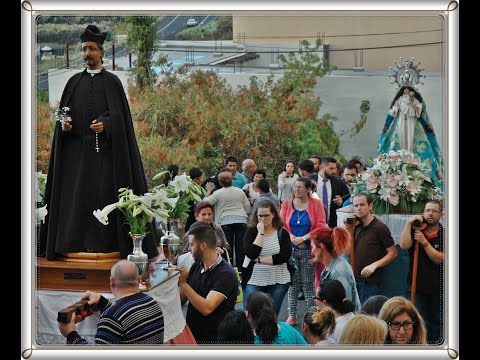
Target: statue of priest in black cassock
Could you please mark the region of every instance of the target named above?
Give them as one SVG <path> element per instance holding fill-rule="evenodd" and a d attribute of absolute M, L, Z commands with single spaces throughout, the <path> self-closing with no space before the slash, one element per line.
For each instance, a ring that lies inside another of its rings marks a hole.
<path fill-rule="evenodd" d="M 56 123 L 49 164 L 45 195 L 48 213 L 40 233 L 40 242 L 37 254 L 53 261 L 60 254 L 70 252 L 119 252 L 124 259 L 131 252 L 133 245 L 121 212 L 116 210 L 110 214 L 108 226 L 102 224 L 93 216 L 93 211 L 118 200 L 118 188 L 130 187 L 136 195 L 141 195 L 148 191 L 143 166 L 135 136 L 129 107 L 122 84 L 117 76 L 107 71 L 102 66 L 104 53 L 103 44 L 107 33 L 100 32 L 97 26 L 89 24 L 81 36 L 83 57 L 87 66 L 85 70 L 71 77 L 66 85 L 61 98 L 59 109 L 69 107 L 67 121 Z M 150 259 L 154 259 L 158 254 L 153 232 L 144 239 L 143 249 Z"/>

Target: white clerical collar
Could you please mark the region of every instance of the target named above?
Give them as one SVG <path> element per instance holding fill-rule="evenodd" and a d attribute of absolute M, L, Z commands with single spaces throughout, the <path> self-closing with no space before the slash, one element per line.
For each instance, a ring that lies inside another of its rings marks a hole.
<path fill-rule="evenodd" d="M 87 73 L 91 74 L 92 78 L 95 74 L 99 74 L 102 70 L 102 68 L 98 69 L 92 69 L 86 68 Z"/>

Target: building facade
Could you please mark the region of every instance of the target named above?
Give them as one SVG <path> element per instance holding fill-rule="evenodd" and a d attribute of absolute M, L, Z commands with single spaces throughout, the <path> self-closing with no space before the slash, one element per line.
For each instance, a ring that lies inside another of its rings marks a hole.
<path fill-rule="evenodd" d="M 263 16 L 233 15 L 233 40 L 239 45 L 243 45 L 247 51 L 258 51 L 261 58 L 248 62 L 248 66 L 263 66 L 277 63 L 276 54 L 297 49 L 300 41 L 307 40 L 313 45 L 318 37 L 325 46 L 322 53 L 332 68 L 351 70 L 384 71 L 396 60 L 402 57 L 413 57 L 421 62 L 426 71 L 443 71 L 443 42 L 445 34 L 445 20 L 439 16 L 426 15 L 420 16 L 362 15 L 360 11 L 351 15 L 311 16 L 302 15 L 294 16 L 267 15 Z"/>

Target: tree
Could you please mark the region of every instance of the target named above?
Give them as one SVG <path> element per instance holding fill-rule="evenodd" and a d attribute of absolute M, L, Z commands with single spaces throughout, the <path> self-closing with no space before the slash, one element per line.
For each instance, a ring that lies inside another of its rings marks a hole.
<path fill-rule="evenodd" d="M 152 68 L 153 62 L 153 56 L 155 48 L 156 31 L 157 31 L 159 18 L 154 16 L 128 16 L 125 21 L 128 23 L 127 45 L 130 51 L 136 54 L 137 57 L 134 66 L 131 71 L 135 79 L 135 85 L 142 89 L 153 86 L 156 81 L 156 74 Z"/>
<path fill-rule="evenodd" d="M 234 90 L 220 77 L 214 72 L 191 71 L 184 67 L 174 71 L 164 66 L 165 76 L 158 84 L 157 88 L 150 91 L 137 91 L 131 94 L 132 113 L 139 130 L 139 144 L 147 173 L 147 179 L 170 163 L 182 164 L 186 170 L 193 166 L 200 166 L 208 173 L 213 173 L 222 165 L 226 156 L 235 154 L 239 159 L 253 158 L 267 170 L 270 179 L 275 180 L 276 174 L 280 172 L 286 159 L 291 158 L 301 160 L 304 155 L 301 150 L 306 140 L 310 141 L 309 149 L 322 149 L 324 154 L 335 155 L 338 150 L 338 140 L 331 124 L 317 118 L 322 103 L 313 94 L 312 89 L 315 83 L 313 70 L 308 78 L 303 71 L 288 71 L 280 79 L 271 75 L 264 82 L 252 75 L 249 85 Z"/>

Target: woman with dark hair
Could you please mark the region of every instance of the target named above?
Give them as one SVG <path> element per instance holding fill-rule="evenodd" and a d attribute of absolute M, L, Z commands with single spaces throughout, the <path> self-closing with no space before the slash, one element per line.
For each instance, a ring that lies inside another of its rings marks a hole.
<path fill-rule="evenodd" d="M 249 293 L 246 303 L 246 316 L 255 334 L 254 344 L 261 344 L 293 345 L 297 344 L 306 345 L 307 343 L 300 333 L 293 327 L 283 322 L 277 322 L 277 318 L 275 312 L 272 307 L 272 301 L 271 296 L 262 292 L 255 292 L 250 294 Z"/>
<path fill-rule="evenodd" d="M 245 193 L 251 204 L 253 205 L 257 198 L 261 196 L 261 192 L 259 186 L 259 181 L 267 178 L 266 171 L 263 169 L 256 169 L 253 175 L 253 182 L 249 183 L 246 184 L 242 189 Z M 270 188 L 269 191 L 271 191 Z"/>
<path fill-rule="evenodd" d="M 249 294 L 255 292 L 259 291 L 270 294 L 273 300 L 273 308 L 278 316 L 284 297 L 288 290 L 291 280 L 287 264 L 291 254 L 290 237 L 287 231 L 283 228 L 283 224 L 278 213 L 276 206 L 269 200 L 260 201 L 247 226 L 247 230 L 243 239 L 244 243 L 245 256 L 244 269 L 242 273 L 242 281 L 244 305 Z"/>
<path fill-rule="evenodd" d="M 374 295 L 370 297 L 362 304 L 361 313 L 363 314 L 375 316 L 379 317 L 378 316 L 379 312 L 384 303 L 388 300 L 388 297 L 387 297 L 383 295 Z"/>
<path fill-rule="evenodd" d="M 311 263 L 311 238 L 314 233 L 320 229 L 327 227 L 325 210 L 321 201 L 317 199 L 312 198 L 310 191 L 312 184 L 311 178 L 300 177 L 295 181 L 294 188 L 294 198 L 284 201 L 281 206 L 280 216 L 290 236 L 292 249 L 292 258 L 297 268 L 292 277 L 292 285 L 288 291 L 288 311 L 289 315 L 286 322 L 291 325 L 296 324 L 297 303 L 299 291 L 302 290 L 306 300 L 306 304 L 307 308 L 313 305 L 315 268 L 316 264 Z"/>
<path fill-rule="evenodd" d="M 396 151 L 402 149 L 412 152 L 419 157 L 426 166 L 427 174 L 437 186 L 443 188 L 443 159 L 434 131 L 433 127 L 426 110 L 426 105 L 421 95 L 412 87 L 407 85 L 400 88 L 394 98 L 390 106 L 380 138 L 377 154 L 387 153 L 391 150 Z"/>
<path fill-rule="evenodd" d="M 219 325 L 217 332 L 217 340 L 218 344 L 254 344 L 254 334 L 249 322 L 247 319 L 245 312 L 238 310 L 234 310 L 227 313 L 224 318 Z"/>
<path fill-rule="evenodd" d="M 326 280 L 321 282 L 316 295 L 314 298 L 317 308 L 321 309 L 326 306 L 330 307 L 334 311 L 336 324 L 334 333 L 331 337 L 337 342 L 338 342 L 345 326 L 354 316 L 353 312 L 354 306 L 352 302 L 346 299 L 345 289 L 340 281 L 336 280 Z"/>
<path fill-rule="evenodd" d="M 169 164 L 167 167 L 167 172 L 163 178 L 161 180 L 164 185 L 168 185 L 169 181 L 173 180 L 178 174 L 179 170 L 179 166 L 176 164 Z"/>
<path fill-rule="evenodd" d="M 354 304 L 354 313 L 360 312 L 361 305 L 358 294 L 354 275 L 350 264 L 341 255 L 345 253 L 349 246 L 350 240 L 350 235 L 346 229 L 338 227 L 332 228 L 323 228 L 313 234 L 312 254 L 316 260 L 325 266 L 320 275 L 317 283 L 326 280 L 339 280 L 342 284 L 346 293 L 346 299 L 350 301 Z"/>
<path fill-rule="evenodd" d="M 413 303 L 403 297 L 397 296 L 387 300 L 380 310 L 378 317 L 386 322 L 388 326 L 388 333 L 384 343 L 388 344 L 427 344 L 427 340 L 426 327 L 423 319 Z"/>
<path fill-rule="evenodd" d="M 292 198 L 294 194 L 294 184 L 299 175 L 295 173 L 295 164 L 293 160 L 289 160 L 285 163 L 283 172 L 278 176 L 278 196 L 281 202 L 288 200 Z"/>

